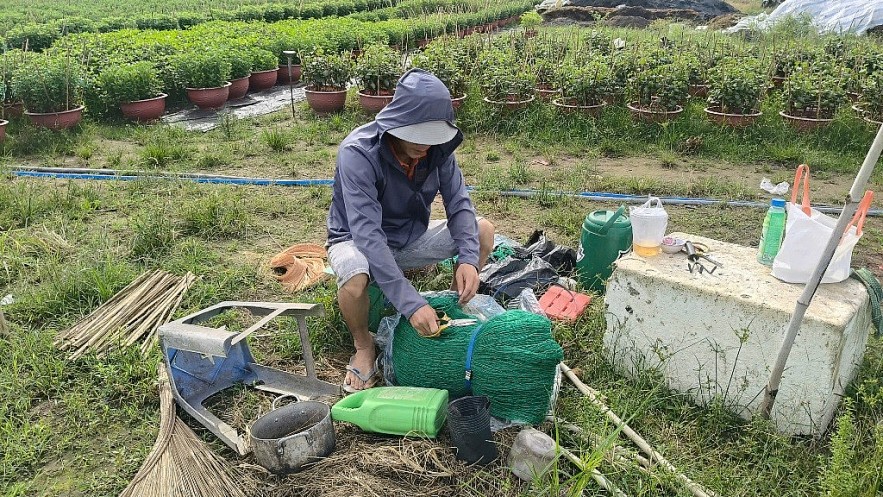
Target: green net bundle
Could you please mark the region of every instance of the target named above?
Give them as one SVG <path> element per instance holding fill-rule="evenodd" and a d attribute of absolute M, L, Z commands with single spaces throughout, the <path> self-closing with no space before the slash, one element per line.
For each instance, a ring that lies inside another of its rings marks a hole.
<path fill-rule="evenodd" d="M 563 359 L 563 351 L 551 336 L 551 324 L 547 318 L 526 311 L 512 310 L 494 317 L 483 323 L 475 341 L 472 357 L 472 392 L 468 391 L 464 380 L 467 351 L 473 331 L 478 325 L 447 328 L 438 338 L 421 337 L 406 319 L 400 320 L 393 337 L 393 362 L 397 383 L 404 386 L 417 386 L 447 389 L 452 398 L 471 394 L 488 396 L 491 401 L 491 415 L 503 419 L 534 424 L 541 422 L 547 414 L 558 363 Z M 446 312 L 451 319 L 472 317 L 462 312 L 455 297 L 428 298 L 431 307 Z"/>

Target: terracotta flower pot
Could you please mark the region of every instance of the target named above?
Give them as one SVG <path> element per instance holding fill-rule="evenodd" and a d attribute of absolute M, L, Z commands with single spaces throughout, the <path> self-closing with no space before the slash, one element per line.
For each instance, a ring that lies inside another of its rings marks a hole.
<path fill-rule="evenodd" d="M 526 99 L 520 99 L 515 95 L 509 95 L 506 101 L 498 101 L 492 100 L 486 97 L 483 99 L 486 103 L 497 106 L 509 111 L 513 110 L 522 109 L 526 107 L 535 100 L 535 96 L 532 95 Z"/>
<path fill-rule="evenodd" d="M 706 98 L 708 90 L 708 86 L 704 84 L 700 84 L 698 85 L 689 85 L 688 92 L 690 96 L 700 98 Z"/>
<path fill-rule="evenodd" d="M 255 92 L 265 90 L 271 88 L 276 84 L 278 73 L 278 69 L 269 69 L 271 70 L 260 71 L 252 73 L 249 79 L 250 89 Z"/>
<path fill-rule="evenodd" d="M 710 107 L 704 109 L 708 118 L 715 123 L 736 128 L 743 128 L 752 124 L 762 116 L 762 112 L 758 112 L 750 114 L 737 114 L 721 113 L 719 107 Z"/>
<path fill-rule="evenodd" d="M 0 119 L 0 142 L 5 141 L 6 129 L 9 121 Z"/>
<path fill-rule="evenodd" d="M 573 104 L 572 101 L 567 101 L 563 98 L 556 98 L 552 100 L 552 104 L 560 111 L 567 114 L 574 113 L 579 113 L 593 117 L 599 117 L 603 109 L 607 104 L 603 102 L 599 104 L 587 106 Z"/>
<path fill-rule="evenodd" d="M 20 102 L 16 102 L 14 103 L 7 103 L 3 104 L 3 117 L 19 117 L 23 115 L 23 104 Z"/>
<path fill-rule="evenodd" d="M 187 96 L 192 103 L 201 109 L 218 109 L 224 106 L 225 102 L 228 100 L 231 83 L 227 82 L 225 85 L 213 88 L 186 88 Z"/>
<path fill-rule="evenodd" d="M 683 107 L 679 106 L 674 110 L 670 111 L 662 110 L 653 110 L 640 106 L 637 101 L 626 104 L 631 113 L 633 119 L 644 122 L 651 123 L 660 123 L 669 121 L 679 116 L 683 111 Z"/>
<path fill-rule="evenodd" d="M 347 90 L 331 91 L 319 91 L 306 89 L 305 94 L 307 102 L 314 112 L 320 115 L 324 115 L 341 110 L 345 107 Z"/>
<path fill-rule="evenodd" d="M 781 88 L 785 85 L 784 84 L 786 78 L 784 77 L 778 76 L 774 76 L 772 77 L 773 87 L 776 88 Z"/>
<path fill-rule="evenodd" d="M 376 113 L 383 109 L 388 104 L 392 101 L 394 95 L 388 92 L 382 91 L 379 95 L 375 95 L 364 90 L 358 92 L 359 102 L 362 108 L 369 113 Z"/>
<path fill-rule="evenodd" d="M 292 64 L 291 69 L 291 76 L 289 79 L 289 70 L 287 64 L 279 66 L 277 73 L 277 84 L 285 84 L 294 83 L 299 81 L 301 77 L 301 66 L 298 64 Z"/>
<path fill-rule="evenodd" d="M 792 115 L 788 114 L 784 111 L 780 111 L 779 114 L 785 122 L 798 131 L 803 132 L 813 131 L 825 127 L 833 122 L 833 118 L 812 118 Z"/>
<path fill-rule="evenodd" d="M 856 92 L 849 91 L 848 93 L 847 91 L 847 95 L 851 103 L 854 103 L 858 102 L 861 97 L 861 94 Z"/>
<path fill-rule="evenodd" d="M 463 104 L 467 96 L 466 94 L 461 95 L 463 96 L 455 97 L 451 97 L 452 104 L 453 108 L 455 111 L 459 109 Z"/>
<path fill-rule="evenodd" d="M 59 130 L 71 128 L 77 124 L 82 120 L 82 113 L 85 106 L 81 106 L 64 111 L 51 113 L 38 113 L 24 112 L 35 126 L 48 128 L 54 130 Z"/>
<path fill-rule="evenodd" d="M 168 95 L 163 93 L 156 97 L 142 100 L 120 103 L 120 108 L 124 117 L 141 122 L 153 121 L 157 119 L 164 113 L 166 100 Z"/>
<path fill-rule="evenodd" d="M 250 78 L 251 77 L 247 76 L 242 78 L 238 78 L 230 81 L 231 84 L 228 97 L 228 100 L 233 100 L 241 98 L 245 96 L 249 89 L 250 85 Z"/>
<path fill-rule="evenodd" d="M 543 82 L 536 85 L 535 90 L 541 101 L 550 102 L 560 94 L 559 90 L 553 88 L 552 84 Z"/>

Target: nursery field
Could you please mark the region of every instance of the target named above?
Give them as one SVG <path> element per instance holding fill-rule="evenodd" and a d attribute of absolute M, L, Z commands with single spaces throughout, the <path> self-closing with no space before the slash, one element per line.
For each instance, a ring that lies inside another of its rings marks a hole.
<path fill-rule="evenodd" d="M 360 105 L 358 92 L 381 94 L 404 68 L 404 50 L 411 64 L 434 71 L 455 95 L 467 95 L 456 119 L 466 138 L 456 154 L 479 213 L 494 223 L 498 232 L 522 243 L 537 228 L 557 243 L 576 247 L 586 213 L 618 207 L 618 202 L 596 202 L 558 193 L 599 192 L 769 202 L 770 196 L 758 187 L 762 179 L 792 182 L 797 164 L 811 165 L 813 203 L 841 205 L 883 115 L 883 51 L 877 40 L 818 37 L 797 21 L 767 36 L 749 41 L 658 22 L 645 32 L 622 29 L 547 29 L 513 18 L 532 3 L 471 4 L 455 14 L 382 20 L 336 19 L 207 22 L 188 30 L 129 30 L 71 35 L 51 42 L 43 55 L 6 51 L 6 138 L 0 147 L 0 298 L 8 329 L 0 333 L 0 496 L 116 496 L 125 488 L 149 453 L 160 424 L 156 366 L 162 361 L 159 347 L 127 347 L 71 360 L 54 339 L 149 269 L 199 276 L 173 317 L 177 318 L 225 300 L 322 303 L 326 316 L 307 320 L 320 379 L 340 383 L 353 346 L 338 309 L 332 280 L 293 295 L 282 290 L 267 262 L 274 254 L 295 243 L 324 243 L 330 186 L 242 186 L 196 183 L 187 173 L 295 180 L 331 179 L 338 144 L 351 130 L 373 118 Z M 601 345 L 606 326 L 604 298 L 598 295 L 577 322 L 552 326 L 566 363 L 679 470 L 719 496 L 880 497 L 883 485 L 883 340 L 872 335 L 857 378 L 848 388 L 831 430 L 820 438 L 784 436 L 762 419 L 746 421 L 732 414 L 725 393 L 701 405 L 667 388 L 661 372 L 652 368 L 627 377 L 610 365 Z M 455 495 L 473 496 L 610 495 L 589 478 L 595 467 L 628 496 L 692 495 L 670 474 L 609 460 L 604 454 L 607 444 L 630 445 L 593 404 L 565 382 L 554 413 L 603 441 L 546 424 L 539 426 L 579 456 L 582 469 L 560 459 L 550 480 L 522 483 L 501 464 L 470 468 L 454 459 L 447 433 L 436 440 L 373 436 L 339 423 L 337 449 L 327 460 L 291 477 L 270 476 L 250 456 L 239 457 L 189 416 L 180 416 L 216 454 L 231 462 L 243 496 Z M 218 128 L 195 133 L 165 122 L 143 124 L 124 119 L 117 106 L 130 91 L 120 80 L 142 81 L 148 92 L 168 94 L 169 111 L 190 107 L 185 89 L 205 72 L 225 83 L 236 68 L 277 65 L 286 49 L 297 48 L 305 86 L 348 89 L 342 110 L 319 117 L 305 101 L 258 118 L 242 119 L 221 110 Z M 668 206 L 670 229 L 756 248 L 765 210 L 722 205 Z M 22 101 L 27 110 L 52 102 L 26 70 L 34 61 L 78 74 L 76 89 L 86 116 L 70 129 L 54 131 L 34 126 L 26 116 L 10 116 L 11 106 Z M 302 370 L 297 322 L 285 319 L 248 339 L 258 363 L 291 371 Z M 212 411 L 240 431 L 270 409 L 273 396 L 246 388 L 212 400 Z M 883 278 L 883 217 L 868 217 L 852 263 Z M 21 177 L 27 168 L 100 169 L 138 178 L 128 181 Z M 452 270 L 441 265 L 414 276 L 420 291 L 448 288 Z M 747 128 L 725 126 L 710 119 L 706 107 L 741 113 L 762 112 Z M 247 326 L 243 315 L 226 314 L 212 323 L 236 331 Z M 788 123 L 779 113 L 821 122 L 821 129 L 804 131 Z M 504 459 L 518 430 L 510 428 L 495 435 Z M 677 114 L 659 123 L 641 121 L 635 111 Z M 867 188 L 880 192 L 883 176 L 880 163 Z M 199 51 L 222 54 L 203 65 L 194 62 Z M 526 103 L 512 110 L 502 102 L 519 93 Z M 440 199 L 433 206 L 434 218 L 444 212 Z M 493 34 L 506 19 L 513 29 Z M 578 110 L 595 106 L 597 116 Z"/>

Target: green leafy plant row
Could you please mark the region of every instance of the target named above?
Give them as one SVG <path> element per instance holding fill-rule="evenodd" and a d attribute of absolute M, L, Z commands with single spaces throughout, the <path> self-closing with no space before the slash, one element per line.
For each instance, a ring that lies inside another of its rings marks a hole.
<path fill-rule="evenodd" d="M 345 16 L 355 12 L 367 11 L 395 5 L 398 0 L 315 0 L 306 2 L 290 3 L 271 3 L 260 5 L 246 5 L 234 10 L 212 10 L 208 12 L 180 11 L 174 14 L 164 13 L 152 13 L 128 17 L 102 16 L 97 18 L 64 16 L 59 12 L 59 18 L 40 23 L 26 22 L 10 22 L 9 29 L 2 29 L 6 46 L 13 48 L 26 48 L 33 51 L 40 51 L 49 47 L 58 39 L 68 34 L 85 33 L 101 33 L 117 31 L 124 29 L 161 30 L 171 30 L 184 29 L 213 20 L 236 21 L 254 21 L 275 22 L 287 19 L 315 19 L 336 16 Z M 440 5 L 445 0 L 439 0 Z"/>

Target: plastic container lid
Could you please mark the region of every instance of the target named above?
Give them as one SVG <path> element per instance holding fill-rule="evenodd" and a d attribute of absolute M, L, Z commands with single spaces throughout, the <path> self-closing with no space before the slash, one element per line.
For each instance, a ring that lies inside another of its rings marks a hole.
<path fill-rule="evenodd" d="M 779 198 L 773 198 L 771 201 L 771 206 L 774 207 L 778 207 L 783 208 L 787 205 L 785 199 Z"/>

